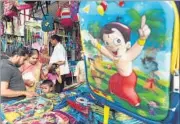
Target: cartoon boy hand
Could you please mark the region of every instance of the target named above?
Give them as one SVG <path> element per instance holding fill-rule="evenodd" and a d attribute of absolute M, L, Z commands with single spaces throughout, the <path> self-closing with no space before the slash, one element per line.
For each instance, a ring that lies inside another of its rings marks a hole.
<path fill-rule="evenodd" d="M 146 40 L 150 34 L 151 32 L 151 31 L 147 24 L 146 23 L 146 16 L 142 16 L 141 21 L 141 28 L 139 30 L 140 40 L 139 38 L 138 43 L 140 46 L 144 46 L 144 45 L 146 41 Z"/>

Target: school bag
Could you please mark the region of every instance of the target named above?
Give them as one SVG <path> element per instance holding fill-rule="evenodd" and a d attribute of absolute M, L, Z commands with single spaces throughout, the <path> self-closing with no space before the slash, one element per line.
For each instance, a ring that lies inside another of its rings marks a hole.
<path fill-rule="evenodd" d="M 87 82 L 90 89 L 94 97 L 100 101 L 104 106 L 104 123 L 108 124 L 109 110 L 110 108 L 124 113 L 135 118 L 151 124 L 156 123 L 171 123 L 178 108 L 179 96 L 179 84 L 178 80 L 179 62 L 179 16 L 178 11 L 174 2 L 166 1 L 150 1 L 152 2 L 125 1 L 120 3 L 116 1 L 106 1 L 106 4 L 100 2 L 90 1 L 81 1 L 79 11 L 80 19 L 80 25 L 82 45 L 85 52 L 85 59 Z"/>
<path fill-rule="evenodd" d="M 6 121 L 10 123 L 16 124 L 23 123 L 21 122 L 28 120 L 26 119 L 31 119 L 32 117 L 36 118 L 40 118 L 46 113 L 52 110 L 53 108 L 53 103 L 49 100 L 42 97 L 33 97 L 35 98 L 30 98 L 24 99 L 20 101 L 18 101 L 8 105 L 8 104 L 2 105 L 2 109 L 1 110 L 4 116 L 4 121 Z"/>
<path fill-rule="evenodd" d="M 66 28 L 74 26 L 73 25 L 72 15 L 70 14 L 72 14 L 71 11 L 71 4 L 69 2 L 65 2 L 64 4 L 60 6 L 58 2 L 58 9 L 56 13 L 56 16 L 59 18 L 60 22 L 60 23 L 62 26 L 62 27 Z"/>
<path fill-rule="evenodd" d="M 54 29 L 54 20 L 53 16 L 48 13 L 48 2 L 46 1 L 47 14 L 44 13 L 41 2 L 39 2 L 42 12 L 44 16 L 43 15 L 41 26 L 43 31 L 46 32 L 53 31 Z"/>
<path fill-rule="evenodd" d="M 7 0 L 3 0 L 4 14 L 4 15 L 12 18 L 13 16 L 17 16 L 18 14 L 17 15 L 18 11 L 17 9 L 14 1 Z"/>

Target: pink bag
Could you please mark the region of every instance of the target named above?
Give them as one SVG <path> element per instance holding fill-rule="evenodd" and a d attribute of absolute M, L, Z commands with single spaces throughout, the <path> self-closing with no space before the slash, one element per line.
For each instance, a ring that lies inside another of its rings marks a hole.
<path fill-rule="evenodd" d="M 17 13 L 18 11 L 16 7 L 14 2 L 9 0 L 4 0 L 4 15 L 7 16 L 11 17 L 19 15 Z"/>
<path fill-rule="evenodd" d="M 3 22 L 0 22 L 0 35 L 1 37 L 4 33 L 4 26 Z"/>
<path fill-rule="evenodd" d="M 29 4 L 25 3 L 23 4 L 21 4 L 17 5 L 17 9 L 20 10 L 32 9 L 33 8 L 33 4 Z"/>

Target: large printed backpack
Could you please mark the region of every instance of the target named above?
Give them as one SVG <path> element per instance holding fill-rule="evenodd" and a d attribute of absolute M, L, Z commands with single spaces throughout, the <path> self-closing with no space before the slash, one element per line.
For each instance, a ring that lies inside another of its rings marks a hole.
<path fill-rule="evenodd" d="M 171 123 L 178 108 L 179 104 L 179 84 L 178 80 L 179 62 L 179 16 L 177 8 L 174 2 L 166 1 L 151 1 L 146 2 L 140 1 L 127 1 L 123 2 L 111 1 L 104 2 L 88 1 L 83 0 L 80 4 L 79 12 L 80 18 L 80 25 L 82 45 L 85 52 L 85 61 L 87 80 L 90 89 L 95 98 L 99 100 L 104 105 L 104 124 L 108 123 L 109 108 L 119 111 L 141 120 L 147 123 Z"/>

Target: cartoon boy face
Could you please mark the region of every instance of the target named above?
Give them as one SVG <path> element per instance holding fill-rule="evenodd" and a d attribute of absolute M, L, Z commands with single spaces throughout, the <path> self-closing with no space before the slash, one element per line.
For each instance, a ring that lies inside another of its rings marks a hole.
<path fill-rule="evenodd" d="M 122 28 L 122 25 L 114 24 L 113 27 L 111 27 L 113 25 L 109 25 L 110 27 L 106 28 L 108 27 L 107 26 L 105 27 L 106 29 L 103 30 L 107 30 L 103 32 L 102 38 L 104 42 L 106 47 L 109 51 L 113 53 L 114 56 L 121 56 L 126 52 L 129 47 L 130 49 L 130 42 L 126 40 L 128 39 L 126 37 L 125 39 L 126 35 L 124 38 L 124 34 L 120 31 L 120 28 L 116 28 L 115 26 L 119 27 L 121 26 Z"/>

